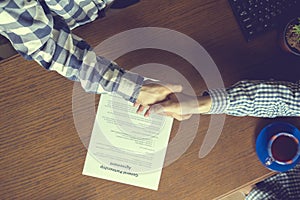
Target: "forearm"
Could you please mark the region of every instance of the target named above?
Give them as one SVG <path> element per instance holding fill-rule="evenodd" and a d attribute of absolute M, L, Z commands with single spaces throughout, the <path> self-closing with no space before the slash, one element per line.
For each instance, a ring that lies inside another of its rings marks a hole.
<path fill-rule="evenodd" d="M 217 91 L 213 90 L 209 91 L 209 93 L 212 99 L 212 105 L 211 110 L 207 113 L 214 114 L 218 114 L 222 113 L 230 115 L 239 116 L 271 117 L 286 116 L 300 116 L 300 87 L 299 83 L 295 83 L 274 81 L 248 81 L 244 80 L 246 81 L 241 81 L 230 87 L 226 89 L 221 89 Z"/>
<path fill-rule="evenodd" d="M 52 16 L 50 12 L 45 9 L 37 2 L 33 2 L 25 8 L 17 4 L 11 4 L 11 7 L 4 5 L 0 7 L 2 15 L 8 16 L 5 19 L 1 17 L 0 21 L 2 33 L 10 40 L 17 51 L 27 59 L 32 59 L 36 61 L 46 69 L 55 71 L 67 78 L 72 80 L 79 81 L 85 91 L 94 93 L 109 92 L 114 92 L 134 103 L 138 95 L 144 78 L 136 74 L 130 73 L 120 69 L 117 65 L 106 59 L 96 55 L 90 46 L 80 38 L 72 34 L 66 22 L 56 15 Z"/>
<path fill-rule="evenodd" d="M 83 88 L 86 92 L 96 93 L 109 92 L 113 92 L 118 94 L 122 96 L 123 98 L 132 102 L 135 102 L 138 95 L 141 87 L 143 83 L 143 77 L 137 74 L 131 73 L 122 69 L 117 65 L 109 60 L 97 55 L 96 54 L 89 45 L 76 36 L 72 35 L 67 38 L 60 38 L 63 40 L 73 40 L 69 42 L 73 44 L 74 52 L 70 51 L 66 47 L 66 58 L 62 59 L 62 63 L 58 60 L 52 59 L 56 62 L 54 64 L 53 60 L 49 69 L 54 70 L 66 77 L 70 79 L 80 81 Z M 58 38 L 57 41 L 61 41 Z"/>
<path fill-rule="evenodd" d="M 57 37 L 55 38 L 56 44 L 49 44 L 54 46 L 61 44 L 70 44 L 61 50 L 56 47 L 49 65 L 49 70 L 53 70 L 70 79 L 73 80 L 79 81 L 86 92 L 96 93 L 109 92 L 115 92 L 131 102 L 135 102 L 141 86 L 143 83 L 143 77 L 129 72 L 122 69 L 117 65 L 109 60 L 97 55 L 96 54 L 89 45 L 78 37 L 70 33 L 66 36 L 59 33 Z M 38 55 L 34 58 L 41 63 L 45 59 Z M 40 52 L 44 52 L 42 48 Z M 43 59 L 40 61 L 39 58 Z M 45 45 L 46 49 L 47 45 Z"/>

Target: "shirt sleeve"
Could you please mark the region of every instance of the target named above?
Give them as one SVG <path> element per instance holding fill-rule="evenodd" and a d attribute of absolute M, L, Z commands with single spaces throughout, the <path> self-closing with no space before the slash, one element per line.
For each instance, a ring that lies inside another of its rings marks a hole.
<path fill-rule="evenodd" d="M 41 1 L 7 1 L 0 1 L 0 26 L 1 34 L 8 38 L 16 50 L 24 57 L 29 60 L 34 60 L 46 69 L 55 71 L 71 80 L 79 81 L 85 91 L 93 93 L 112 92 L 119 94 L 125 99 L 130 101 L 135 102 L 143 82 L 143 77 L 133 73 L 123 70 L 113 62 L 97 55 L 87 43 L 75 35 L 71 33 L 70 29 L 62 17 L 51 12 L 45 2 Z"/>
<path fill-rule="evenodd" d="M 300 82 L 295 83 L 280 81 L 270 81 L 248 80 L 243 80 L 226 89 L 209 90 L 208 93 L 211 97 L 212 101 L 212 106 L 209 114 L 222 114 L 220 113 L 236 116 L 246 116 L 265 117 L 272 118 L 282 116 L 300 116 Z"/>
<path fill-rule="evenodd" d="M 255 186 L 246 197 L 246 200 L 281 200 L 286 199 L 293 200 L 300 199 L 300 164 L 298 164 L 292 169 L 286 172 L 276 174 L 256 184 Z"/>

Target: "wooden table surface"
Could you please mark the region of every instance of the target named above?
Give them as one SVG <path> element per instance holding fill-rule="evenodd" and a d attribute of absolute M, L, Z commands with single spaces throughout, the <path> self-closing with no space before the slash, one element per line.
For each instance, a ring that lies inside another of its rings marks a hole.
<path fill-rule="evenodd" d="M 256 135 L 263 126 L 273 121 L 289 121 L 300 128 L 299 120 L 295 118 L 262 119 L 251 117 L 237 117 L 227 116 L 222 134 L 213 150 L 206 157 L 199 159 L 198 153 L 209 125 L 210 115 L 201 116 L 200 125 L 191 145 L 179 159 L 163 169 L 159 190 L 154 191 L 81 175 L 87 151 L 84 144 L 88 142 L 89 136 L 80 136 L 73 118 L 74 107 L 72 103 L 74 83 L 54 72 L 48 72 L 33 61 L 26 61 L 18 55 L 0 62 L 0 168 L 0 199 L 199 199 L 204 200 L 216 198 L 271 174 L 271 172 L 263 167 L 256 156 L 254 143 Z M 178 31 L 194 39 L 207 50 L 217 65 L 226 87 L 242 79 L 272 79 L 295 81 L 299 79 L 300 59 L 282 52 L 278 46 L 276 31 L 270 32 L 249 43 L 245 41 L 238 27 L 227 0 L 192 0 L 188 1 L 178 0 L 144 0 L 128 9 L 109 12 L 105 17 L 73 31 L 87 41 L 94 47 L 104 40 L 120 32 L 140 27 L 162 27 Z M 207 88 L 203 79 L 187 61 L 174 54 L 160 50 L 145 49 L 128 53 L 115 61 L 127 70 L 145 63 L 159 63 L 170 66 L 178 71 L 188 80 L 198 94 Z M 77 98 L 83 113 L 94 107 L 96 103 L 91 105 L 85 104 L 85 99 L 93 99 L 95 95 L 80 91 Z M 95 115 L 87 115 L 83 129 L 89 133 L 92 128 Z M 170 142 L 174 138 L 180 123 L 175 121 Z"/>

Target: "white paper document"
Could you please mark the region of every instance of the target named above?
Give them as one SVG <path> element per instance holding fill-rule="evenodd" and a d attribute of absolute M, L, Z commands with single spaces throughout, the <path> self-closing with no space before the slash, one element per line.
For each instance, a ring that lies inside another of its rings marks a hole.
<path fill-rule="evenodd" d="M 83 170 L 83 174 L 86 175 L 123 183 L 154 190 L 158 190 L 159 183 L 173 121 L 171 117 L 166 117 L 154 114 L 147 118 L 140 114 L 136 114 L 136 108 L 133 107 L 132 104 L 115 95 L 107 94 L 102 94 L 100 100 L 93 129 Z"/>

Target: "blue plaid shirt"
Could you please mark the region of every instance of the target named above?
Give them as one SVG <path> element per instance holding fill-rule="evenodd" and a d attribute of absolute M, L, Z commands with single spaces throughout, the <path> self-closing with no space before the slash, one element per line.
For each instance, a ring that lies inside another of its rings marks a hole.
<path fill-rule="evenodd" d="M 0 2 L 0 33 L 9 39 L 15 49 L 28 60 L 34 60 L 46 69 L 53 70 L 66 77 L 72 80 L 80 82 L 85 91 L 94 93 L 111 92 L 115 92 L 131 102 L 135 102 L 143 82 L 143 77 L 133 73 L 124 70 L 109 60 L 97 55 L 87 43 L 77 36 L 72 34 L 71 30 L 76 27 L 85 24 L 94 20 L 98 17 L 99 11 L 104 9 L 107 4 L 107 0 L 61 0 L 63 1 L 49 0 L 40 1 L 34 0 L 5 0 Z"/>

